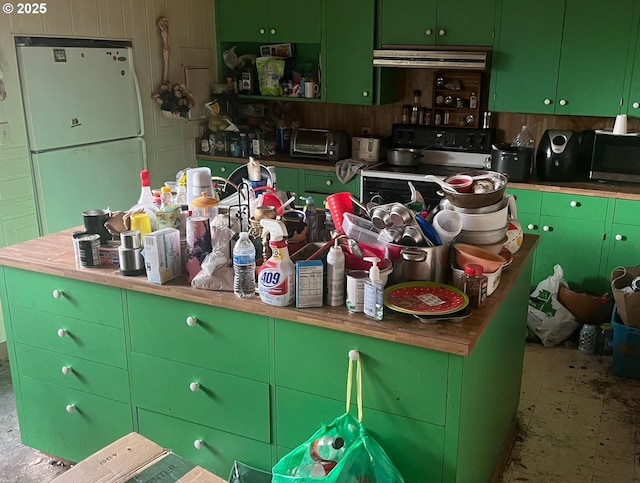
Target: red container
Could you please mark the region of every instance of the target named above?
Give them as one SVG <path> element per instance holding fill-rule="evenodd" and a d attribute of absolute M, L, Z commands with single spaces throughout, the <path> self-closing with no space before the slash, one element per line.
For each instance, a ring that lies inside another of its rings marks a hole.
<path fill-rule="evenodd" d="M 351 199 L 351 193 L 347 192 L 341 192 L 339 193 L 331 194 L 326 199 L 327 207 L 329 208 L 334 225 L 336 230 L 342 232 L 343 216 L 345 212 L 353 213 L 353 202 Z"/>

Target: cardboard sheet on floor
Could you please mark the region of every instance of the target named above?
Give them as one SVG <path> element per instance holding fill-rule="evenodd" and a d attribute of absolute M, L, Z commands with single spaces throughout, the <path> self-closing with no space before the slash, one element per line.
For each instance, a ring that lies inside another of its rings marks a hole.
<path fill-rule="evenodd" d="M 132 432 L 98 451 L 80 462 L 72 468 L 55 479 L 53 483 L 85 483 L 89 482 L 112 483 L 142 482 L 167 483 L 225 483 L 225 480 L 164 448 L 137 433 Z"/>

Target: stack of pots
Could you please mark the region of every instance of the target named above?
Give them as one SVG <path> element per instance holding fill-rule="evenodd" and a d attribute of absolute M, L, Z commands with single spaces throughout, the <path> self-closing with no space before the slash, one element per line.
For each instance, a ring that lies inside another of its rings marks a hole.
<path fill-rule="evenodd" d="M 446 179 L 446 184 L 459 178 L 471 176 L 473 183 L 466 192 L 460 192 L 456 190 L 443 190 L 444 197 L 439 208 L 457 212 L 462 222 L 462 230 L 457 237 L 457 241 L 475 245 L 503 245 L 506 241 L 506 236 L 509 220 L 517 220 L 515 201 L 511 195 L 505 194 L 507 179 L 502 173 L 491 171 L 474 170 Z"/>

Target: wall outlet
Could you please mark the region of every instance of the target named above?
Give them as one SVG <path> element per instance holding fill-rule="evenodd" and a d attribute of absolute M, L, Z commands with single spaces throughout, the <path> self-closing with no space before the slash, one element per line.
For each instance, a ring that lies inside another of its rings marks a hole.
<path fill-rule="evenodd" d="M 0 146 L 5 145 L 7 145 L 11 143 L 9 127 L 9 123 L 7 122 L 0 122 Z"/>
<path fill-rule="evenodd" d="M 362 127 L 361 130 L 361 134 L 363 135 L 367 135 L 371 134 L 371 127 Z"/>

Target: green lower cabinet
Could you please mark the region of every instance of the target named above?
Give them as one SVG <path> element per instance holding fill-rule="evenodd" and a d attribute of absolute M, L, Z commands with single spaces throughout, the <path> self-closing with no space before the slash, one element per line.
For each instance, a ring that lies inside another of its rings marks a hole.
<path fill-rule="evenodd" d="M 133 401 L 135 406 L 194 422 L 258 440 L 267 443 L 271 442 L 270 413 L 270 397 L 268 384 L 211 370 L 136 353 L 131 353 L 131 382 L 133 390 Z"/>
<path fill-rule="evenodd" d="M 131 405 L 49 383 L 22 375 L 20 383 L 20 396 L 23 407 L 21 412 L 20 427 L 22 442 L 26 445 L 34 447 L 44 452 L 76 462 L 80 461 L 106 445 L 134 430 Z"/>
<path fill-rule="evenodd" d="M 444 427 L 376 410 L 365 408 L 363 412 L 363 423 L 369 433 L 382 447 L 408 483 L 417 483 L 442 481 L 444 453 Z M 277 426 L 278 444 L 282 447 L 277 456 L 282 457 L 287 452 L 305 441 L 324 424 L 328 423 L 345 412 L 344 397 L 341 401 L 284 388 L 276 388 Z M 365 377 L 364 388 L 375 384 L 374 380 Z M 354 403 L 351 409 L 351 414 L 357 417 L 357 409 Z"/>
<path fill-rule="evenodd" d="M 289 192 L 296 195 L 300 193 L 299 175 L 300 169 L 294 168 L 276 167 L 276 181 L 278 190 Z M 297 198 L 294 204 L 299 204 L 299 200 Z"/>
<path fill-rule="evenodd" d="M 314 171 L 306 169 L 301 174 L 301 195 L 305 197 L 311 196 L 314 200 L 316 208 L 323 208 L 327 197 L 332 194 L 342 192 L 348 192 L 358 199 L 360 195 L 360 177 L 356 176 L 346 183 L 339 181 L 335 173 Z"/>
<path fill-rule="evenodd" d="M 273 464 L 272 445 L 208 427 L 143 409 L 138 409 L 139 432 L 163 447 L 170 448 L 178 455 L 224 478 L 228 478 L 234 459 L 254 467 L 269 471 Z"/>
<path fill-rule="evenodd" d="M 608 256 L 604 265 L 601 270 L 601 276 L 609 283 L 611 271 L 618 266 L 633 266 L 640 265 L 640 202 L 628 200 L 615 200 L 614 210 L 612 223 L 607 234 L 607 238 Z"/>
<path fill-rule="evenodd" d="M 379 410 L 443 425 L 446 417 L 446 391 L 449 354 L 394 343 L 277 319 L 275 333 L 276 347 L 286 347 L 288 350 L 276 351 L 276 385 L 344 401 L 347 362 L 349 350 L 359 350 L 362 361 L 363 378 L 367 381 L 363 388 L 364 405 Z M 303 360 L 322 361 L 317 377 L 311 377 L 309 364 L 299 364 Z M 405 370 L 409 367 L 419 367 L 420 371 Z M 313 341 L 313 344 L 301 344 L 300 341 Z"/>

